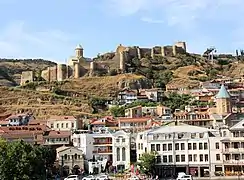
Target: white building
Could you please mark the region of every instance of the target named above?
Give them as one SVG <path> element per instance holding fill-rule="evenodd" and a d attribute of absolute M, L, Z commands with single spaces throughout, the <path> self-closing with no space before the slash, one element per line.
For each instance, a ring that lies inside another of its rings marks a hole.
<path fill-rule="evenodd" d="M 74 117 L 72 116 L 51 116 L 47 121 L 47 126 L 51 128 L 52 130 L 63 131 L 69 131 L 76 130 L 81 128 L 81 121 L 80 121 Z"/>
<path fill-rule="evenodd" d="M 183 124 L 175 125 L 175 121 L 169 125 L 138 133 L 137 138 L 137 155 L 138 160 L 143 153 L 155 151 L 159 154 L 156 158 L 157 165 L 156 166 L 156 173 L 161 177 L 171 177 L 179 172 L 183 172 L 192 174 L 193 176 L 197 176 L 201 177 L 206 176 L 214 176 L 215 168 L 222 167 L 223 160 L 221 157 L 222 149 L 220 145 L 220 135 L 219 131 L 200 127 Z"/>
<path fill-rule="evenodd" d="M 72 137 L 74 146 L 77 147 L 83 151 L 87 160 L 89 160 L 93 159 L 97 161 L 102 161 L 103 163 L 102 165 L 104 169 L 108 166 L 113 166 L 120 170 L 124 169 L 128 169 L 130 166 L 130 134 L 123 132 L 125 131 L 110 132 L 108 128 L 100 128 L 100 131 L 99 131 L 95 133 L 80 133 L 78 132 L 74 133 Z"/>

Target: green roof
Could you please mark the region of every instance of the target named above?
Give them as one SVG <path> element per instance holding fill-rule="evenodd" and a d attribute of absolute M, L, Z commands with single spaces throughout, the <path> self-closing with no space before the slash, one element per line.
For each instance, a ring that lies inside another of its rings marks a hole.
<path fill-rule="evenodd" d="M 216 96 L 217 99 L 225 99 L 230 98 L 230 94 L 229 93 L 226 89 L 224 85 L 225 84 L 222 84 L 220 89 L 217 95 Z"/>

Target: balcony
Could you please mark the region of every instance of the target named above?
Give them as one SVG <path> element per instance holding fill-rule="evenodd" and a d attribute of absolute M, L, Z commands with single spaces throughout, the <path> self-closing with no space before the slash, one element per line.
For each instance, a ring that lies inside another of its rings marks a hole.
<path fill-rule="evenodd" d="M 96 153 L 103 154 L 107 154 L 112 153 L 112 150 L 94 150 L 93 153 L 98 154 Z"/>
<path fill-rule="evenodd" d="M 244 160 L 235 160 L 231 159 L 233 160 L 224 160 L 224 164 L 238 165 L 244 165 Z"/>
<path fill-rule="evenodd" d="M 244 153 L 244 148 L 225 148 L 227 149 L 223 149 L 223 153 Z"/>
<path fill-rule="evenodd" d="M 112 141 L 96 141 L 92 143 L 94 144 L 92 145 L 105 145 L 109 144 L 112 145 Z"/>

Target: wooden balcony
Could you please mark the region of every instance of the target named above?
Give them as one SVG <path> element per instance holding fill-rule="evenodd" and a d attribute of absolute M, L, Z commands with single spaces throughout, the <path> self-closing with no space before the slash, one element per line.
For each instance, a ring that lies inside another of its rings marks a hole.
<path fill-rule="evenodd" d="M 112 141 L 97 141 L 93 142 L 93 145 L 101 145 L 112 144 Z"/>
<path fill-rule="evenodd" d="M 102 154 L 105 153 L 103 154 L 112 153 L 112 150 L 96 150 L 92 152 L 95 153 L 100 153 Z"/>

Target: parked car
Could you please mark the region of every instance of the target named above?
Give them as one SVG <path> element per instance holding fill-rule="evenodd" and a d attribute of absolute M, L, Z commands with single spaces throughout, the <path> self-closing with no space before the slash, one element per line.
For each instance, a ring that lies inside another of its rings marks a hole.
<path fill-rule="evenodd" d="M 77 175 L 70 175 L 63 180 L 81 180 L 81 178 Z"/>
<path fill-rule="evenodd" d="M 98 177 L 97 176 L 97 180 L 109 180 L 109 177 L 106 175 L 102 175 Z"/>
<path fill-rule="evenodd" d="M 133 177 L 128 178 L 128 180 L 140 180 L 140 178 L 136 176 L 131 176 Z"/>
<path fill-rule="evenodd" d="M 192 176 L 191 175 L 187 175 L 183 172 L 179 172 L 181 173 L 178 173 L 178 176 L 176 180 L 193 180 Z"/>
<path fill-rule="evenodd" d="M 96 180 L 96 179 L 93 175 L 89 175 L 89 176 L 83 178 L 82 180 Z"/>

